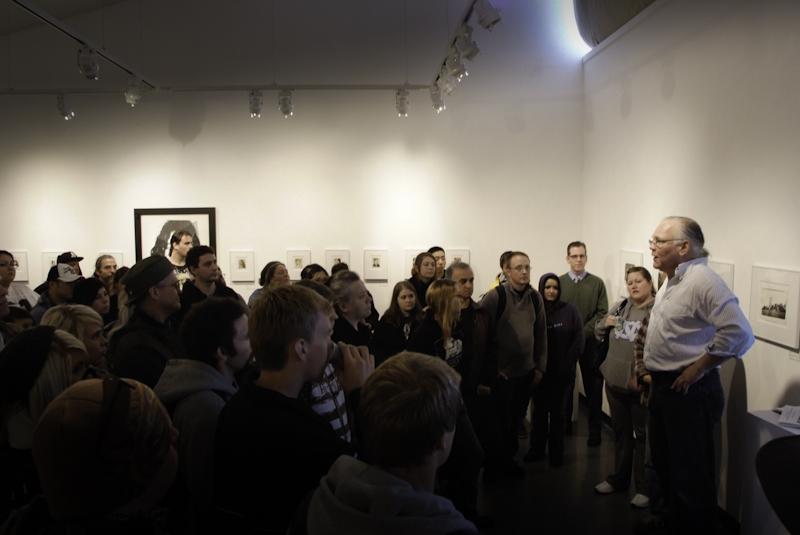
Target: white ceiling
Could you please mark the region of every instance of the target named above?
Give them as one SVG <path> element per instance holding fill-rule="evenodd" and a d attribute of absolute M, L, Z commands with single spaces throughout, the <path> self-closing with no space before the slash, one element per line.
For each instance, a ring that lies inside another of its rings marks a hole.
<path fill-rule="evenodd" d="M 30 0 L 159 85 L 174 88 L 263 85 L 371 85 L 430 84 L 454 31 L 470 0 L 230 0 L 130 0 L 118 2 L 93 0 Z M 44 25 L 9 0 L 3 0 L 0 9 L 0 89 L 19 91 L 48 90 L 59 88 L 118 90 L 126 84 L 128 76 L 102 60 L 100 80 L 92 83 L 82 77 L 76 68 L 76 43 L 53 28 Z M 502 9 L 503 0 L 493 2 Z"/>

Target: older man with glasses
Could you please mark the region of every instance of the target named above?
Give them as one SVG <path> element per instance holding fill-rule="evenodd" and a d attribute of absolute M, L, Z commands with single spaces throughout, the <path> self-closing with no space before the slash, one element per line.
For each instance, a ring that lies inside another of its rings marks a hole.
<path fill-rule="evenodd" d="M 718 367 L 729 359 L 742 357 L 754 342 L 752 330 L 734 295 L 719 276 L 709 268 L 702 230 L 697 222 L 687 217 L 668 217 L 657 226 L 649 243 L 654 267 L 666 273 L 667 281 L 658 291 L 647 329 L 643 353 L 643 369 L 638 373 L 640 383 L 650 385 L 650 442 L 653 462 L 667 501 L 665 513 L 655 519 L 650 527 L 655 531 L 667 530 L 671 533 L 714 533 L 717 504 L 713 428 L 719 421 L 724 405 L 724 398 Z"/>

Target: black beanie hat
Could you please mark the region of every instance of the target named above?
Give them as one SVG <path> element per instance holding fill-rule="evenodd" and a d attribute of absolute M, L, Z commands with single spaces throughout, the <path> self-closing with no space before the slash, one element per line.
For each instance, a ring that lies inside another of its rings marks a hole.
<path fill-rule="evenodd" d="M 154 255 L 137 262 L 120 281 L 124 285 L 129 298 L 129 304 L 135 302 L 144 297 L 149 289 L 159 283 L 172 272 L 174 268 L 167 258 L 162 256 Z"/>
<path fill-rule="evenodd" d="M 73 299 L 73 303 L 89 306 L 91 307 L 100 289 L 105 287 L 99 279 L 92 277 L 79 280 L 74 286 Z"/>
<path fill-rule="evenodd" d="M 50 326 L 38 326 L 24 331 L 11 340 L 0 354 L 0 402 L 7 403 L 25 400 L 30 390 L 36 381 L 45 363 L 53 341 L 55 328 Z"/>

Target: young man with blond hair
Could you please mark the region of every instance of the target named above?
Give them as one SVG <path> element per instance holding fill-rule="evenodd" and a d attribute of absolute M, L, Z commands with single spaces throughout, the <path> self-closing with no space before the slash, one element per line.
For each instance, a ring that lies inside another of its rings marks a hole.
<path fill-rule="evenodd" d="M 274 532 L 286 532 L 297 507 L 340 455 L 353 455 L 353 447 L 339 437 L 327 422 L 298 397 L 305 383 L 319 381 L 333 351 L 331 336 L 334 312 L 330 303 L 312 290 L 297 285 L 266 290 L 251 310 L 249 321 L 250 342 L 260 373 L 256 379 L 244 383 L 221 412 L 217 427 L 215 451 L 215 484 L 217 505 L 243 516 L 245 525 L 242 530 Z M 365 349 L 340 343 L 342 362 L 341 380 L 346 394 L 353 399 L 375 365 Z"/>

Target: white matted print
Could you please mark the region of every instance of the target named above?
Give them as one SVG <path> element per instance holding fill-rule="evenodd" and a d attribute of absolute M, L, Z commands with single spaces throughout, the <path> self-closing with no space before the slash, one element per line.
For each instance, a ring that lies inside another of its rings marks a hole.
<path fill-rule="evenodd" d="M 15 281 L 22 282 L 29 282 L 29 273 L 27 251 L 9 251 L 13 256 L 16 263 L 16 270 Z"/>
<path fill-rule="evenodd" d="M 732 292 L 734 291 L 734 264 L 729 262 L 715 261 L 710 260 L 708 263 L 709 267 L 722 278 L 725 283 Z"/>
<path fill-rule="evenodd" d="M 627 279 L 626 274 L 628 269 L 639 266 L 643 266 L 643 253 L 629 250 L 620 250 L 620 260 L 621 284 L 619 292 L 620 296 L 627 297 L 628 294 L 627 289 Z"/>
<path fill-rule="evenodd" d="M 287 250 L 287 259 L 286 266 L 291 280 L 300 280 L 300 275 L 303 267 L 311 263 L 311 250 L 296 249 L 296 250 Z"/>
<path fill-rule="evenodd" d="M 41 254 L 41 260 L 42 280 L 46 281 L 48 273 L 51 267 L 57 265 L 57 258 L 60 252 L 54 251 L 43 251 Z"/>
<path fill-rule="evenodd" d="M 793 349 L 800 349 L 800 330 L 798 308 L 800 304 L 800 272 L 757 266 L 753 266 L 750 302 L 750 321 L 755 335 L 760 339 Z"/>
<path fill-rule="evenodd" d="M 350 250 L 344 249 L 325 249 L 325 269 L 330 273 L 332 269 L 336 264 L 343 263 L 349 266 L 350 262 Z"/>
<path fill-rule="evenodd" d="M 364 250 L 364 266 L 363 277 L 365 280 L 380 281 L 384 281 L 388 280 L 388 250 L 382 249 Z"/>
<path fill-rule="evenodd" d="M 463 262 L 469 264 L 470 262 L 470 249 L 445 249 L 446 259 L 446 265 L 448 266 L 456 262 Z"/>
<path fill-rule="evenodd" d="M 229 262 L 230 278 L 232 282 L 254 282 L 255 278 L 254 271 L 254 251 L 250 250 L 239 250 L 235 251 L 229 251 Z"/>
<path fill-rule="evenodd" d="M 411 277 L 412 271 L 414 266 L 414 262 L 418 254 L 422 252 L 428 250 L 424 248 L 408 248 L 404 250 L 404 261 L 402 274 L 402 278 L 405 279 Z"/>

